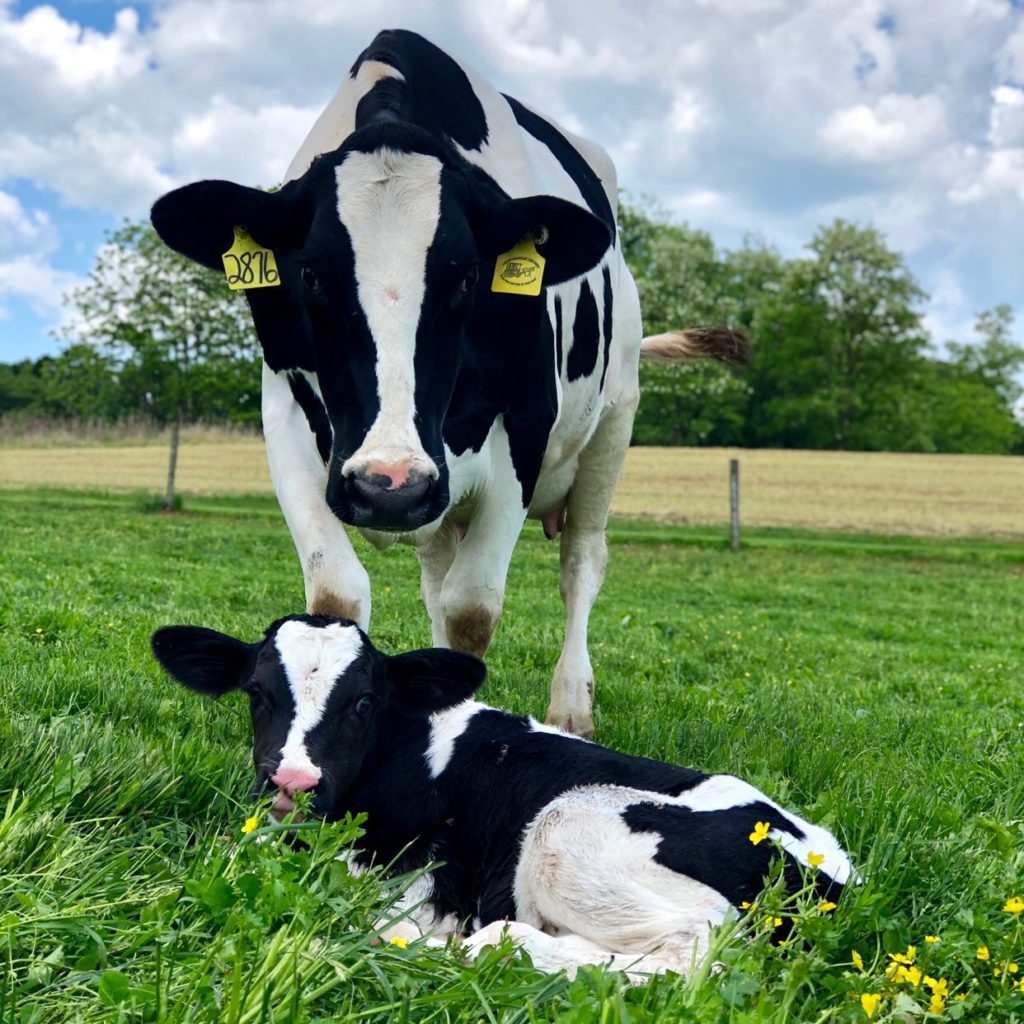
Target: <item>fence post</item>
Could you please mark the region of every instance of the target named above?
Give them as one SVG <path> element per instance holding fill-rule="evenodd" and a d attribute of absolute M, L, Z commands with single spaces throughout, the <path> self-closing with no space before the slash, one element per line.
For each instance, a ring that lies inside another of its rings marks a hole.
<path fill-rule="evenodd" d="M 729 462 L 730 478 L 730 544 L 732 551 L 738 552 L 740 548 L 739 497 L 739 459 L 733 458 Z"/>

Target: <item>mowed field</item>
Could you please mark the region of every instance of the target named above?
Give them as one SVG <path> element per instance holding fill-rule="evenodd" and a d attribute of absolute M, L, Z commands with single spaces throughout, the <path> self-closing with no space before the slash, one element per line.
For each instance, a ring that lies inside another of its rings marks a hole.
<path fill-rule="evenodd" d="M 740 922 L 716 936 L 717 971 L 656 979 L 636 989 L 595 968 L 575 979 L 541 976 L 507 947 L 469 966 L 457 950 L 379 944 L 373 925 L 396 891 L 376 874 L 354 880 L 334 857 L 355 835 L 349 825 L 303 825 L 294 834 L 264 825 L 246 837 L 241 826 L 253 813 L 248 716 L 242 699 L 203 700 L 163 677 L 149 655 L 148 635 L 163 623 L 196 622 L 255 640 L 272 618 L 302 608 L 301 574 L 273 495 L 190 497 L 183 515 L 148 514 L 133 496 L 105 491 L 0 490 L 0 963 L 0 1021 L 37 1024 L 102 1021 L 316 1022 L 341 1021 L 777 1022 L 919 1020 L 1021 1021 L 1024 1012 L 1024 541 L 888 537 L 751 527 L 739 555 L 727 550 L 721 528 L 615 519 L 608 578 L 592 619 L 598 740 L 629 752 L 741 775 L 799 813 L 835 831 L 865 879 L 830 907 L 767 890 Z M 562 634 L 557 548 L 531 527 L 518 544 L 483 700 L 541 715 Z M 388 652 L 425 645 L 430 635 L 418 595 L 415 557 L 407 548 L 378 552 L 356 543 L 374 582 L 373 639 Z M 769 940 L 781 918 L 793 918 L 794 934 L 783 946 Z"/>
<path fill-rule="evenodd" d="M 741 516 L 743 524 L 914 535 L 1024 537 L 1024 457 L 668 448 L 638 448 L 630 450 L 613 507 L 613 513 L 674 523 L 717 524 L 728 520 L 728 461 L 735 456 L 741 463 Z M 50 486 L 162 491 L 166 474 L 167 450 L 159 444 L 80 447 L 0 448 L 0 487 Z M 262 441 L 254 438 L 213 443 L 183 443 L 177 483 L 183 494 L 220 494 L 268 493 L 272 492 Z"/>

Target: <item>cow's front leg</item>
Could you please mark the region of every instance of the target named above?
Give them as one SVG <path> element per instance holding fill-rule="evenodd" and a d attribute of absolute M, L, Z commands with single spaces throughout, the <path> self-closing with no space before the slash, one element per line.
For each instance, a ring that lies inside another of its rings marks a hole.
<path fill-rule="evenodd" d="M 369 625 L 371 605 L 369 576 L 356 555 L 342 524 L 325 502 L 327 470 L 317 448 L 316 439 L 302 410 L 293 397 L 284 372 L 274 373 L 265 364 L 263 375 L 263 416 L 265 440 L 271 478 L 302 566 L 307 612 L 351 619 L 365 630 Z"/>
<path fill-rule="evenodd" d="M 464 538 L 459 542 L 452 565 L 441 588 L 441 610 L 446 638 L 450 647 L 481 657 L 486 653 L 502 611 L 507 573 L 512 554 L 526 515 L 520 493 L 513 488 L 494 487 L 474 514 Z"/>
<path fill-rule="evenodd" d="M 578 469 L 568 498 L 565 525 L 560 544 L 560 589 L 566 612 L 566 628 L 563 648 L 554 673 L 547 722 L 589 738 L 594 730 L 592 715 L 594 678 L 588 650 L 588 628 L 590 611 L 602 585 L 607 559 L 605 533 L 608 511 L 628 445 L 636 404 L 635 399 L 609 409 L 580 458 Z"/>
<path fill-rule="evenodd" d="M 421 569 L 421 595 L 430 619 L 433 645 L 440 647 L 450 647 L 442 605 L 442 585 L 453 563 L 458 544 L 457 527 L 447 522 L 425 542 L 416 549 L 417 556 Z"/>

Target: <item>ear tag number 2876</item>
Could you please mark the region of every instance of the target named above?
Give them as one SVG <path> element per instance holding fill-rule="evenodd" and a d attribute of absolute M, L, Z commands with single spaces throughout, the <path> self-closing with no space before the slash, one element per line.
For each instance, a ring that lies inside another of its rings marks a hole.
<path fill-rule="evenodd" d="M 259 245 L 243 227 L 235 225 L 233 245 L 222 256 L 228 285 L 231 290 L 241 290 L 265 287 L 277 286 L 281 283 L 274 255 L 272 251 Z"/>
<path fill-rule="evenodd" d="M 538 253 L 534 238 L 529 235 L 519 241 L 513 248 L 497 257 L 491 288 L 492 292 L 536 296 L 540 294 L 545 262 L 545 258 Z"/>

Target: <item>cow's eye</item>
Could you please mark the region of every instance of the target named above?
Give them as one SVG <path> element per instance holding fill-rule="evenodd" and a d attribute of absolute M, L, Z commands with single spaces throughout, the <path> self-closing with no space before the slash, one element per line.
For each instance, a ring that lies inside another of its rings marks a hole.
<path fill-rule="evenodd" d="M 354 707 L 354 712 L 360 716 L 366 716 L 371 710 L 373 706 L 373 698 L 368 695 L 363 695 L 356 703 Z"/>
<path fill-rule="evenodd" d="M 459 289 L 460 294 L 466 294 L 473 289 L 477 283 L 479 278 L 479 270 L 474 265 L 466 274 L 463 278 L 460 284 Z"/>
<path fill-rule="evenodd" d="M 301 267 L 301 278 L 304 285 L 308 290 L 314 294 L 319 294 L 321 290 L 320 284 L 314 272 L 307 264 Z"/>

